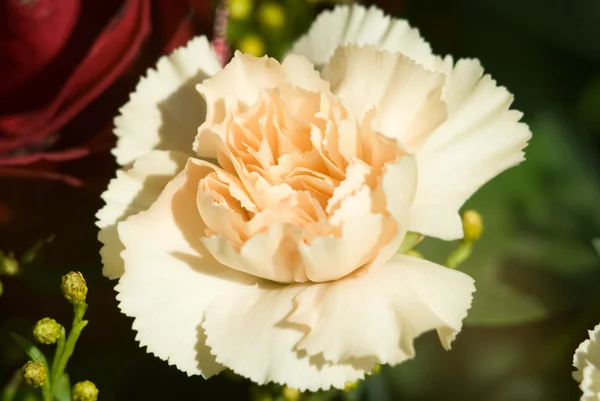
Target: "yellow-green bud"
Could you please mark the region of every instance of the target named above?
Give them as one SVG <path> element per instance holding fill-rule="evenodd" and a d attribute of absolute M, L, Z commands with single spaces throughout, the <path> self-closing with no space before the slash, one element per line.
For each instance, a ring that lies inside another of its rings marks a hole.
<path fill-rule="evenodd" d="M 347 382 L 344 387 L 343 391 L 345 392 L 349 392 L 357 388 L 359 382 L 358 380 L 354 382 Z"/>
<path fill-rule="evenodd" d="M 36 388 L 40 387 L 44 384 L 47 379 L 47 375 L 48 373 L 46 368 L 41 362 L 37 361 L 29 361 L 21 368 L 21 375 L 24 381 L 29 385 Z"/>
<path fill-rule="evenodd" d="M 37 322 L 34 328 L 33 333 L 35 340 L 43 344 L 54 344 L 59 338 L 61 334 L 61 325 L 53 319 L 49 318 L 43 318 Z"/>
<path fill-rule="evenodd" d="M 19 271 L 19 264 L 18 262 L 12 253 L 7 254 L 0 258 L 0 273 L 8 276 L 12 276 L 16 275 Z"/>
<path fill-rule="evenodd" d="M 285 386 L 282 390 L 282 394 L 283 398 L 287 401 L 299 401 L 302 393 L 299 390 Z"/>
<path fill-rule="evenodd" d="M 246 19 L 250 16 L 253 6 L 253 0 L 230 0 L 228 5 L 229 13 L 229 18 L 234 19 L 242 20 Z"/>
<path fill-rule="evenodd" d="M 481 235 L 483 228 L 483 223 L 481 215 L 477 211 L 473 210 L 469 210 L 464 212 L 462 216 L 462 220 L 464 235 L 464 242 L 471 242 L 477 240 Z"/>
<path fill-rule="evenodd" d="M 265 46 L 263 41 L 260 36 L 253 34 L 249 34 L 241 40 L 239 44 L 238 49 L 243 53 L 258 57 L 262 56 L 265 52 Z"/>
<path fill-rule="evenodd" d="M 370 375 L 375 375 L 379 373 L 380 373 L 381 369 L 381 365 L 377 364 L 375 368 L 370 372 Z"/>
<path fill-rule="evenodd" d="M 71 272 L 66 275 L 62 277 L 61 289 L 65 298 L 71 303 L 74 304 L 82 303 L 85 301 L 88 289 L 85 280 L 83 276 L 80 272 Z"/>
<path fill-rule="evenodd" d="M 284 25 L 286 18 L 285 11 L 282 6 L 276 3 L 272 2 L 267 2 L 262 4 L 259 10 L 259 19 L 260 23 L 269 28 L 274 29 L 280 28 Z"/>
<path fill-rule="evenodd" d="M 79 382 L 74 385 L 72 389 L 72 397 L 73 401 L 97 401 L 99 391 L 95 385 L 90 381 L 84 380 L 86 381 Z"/>

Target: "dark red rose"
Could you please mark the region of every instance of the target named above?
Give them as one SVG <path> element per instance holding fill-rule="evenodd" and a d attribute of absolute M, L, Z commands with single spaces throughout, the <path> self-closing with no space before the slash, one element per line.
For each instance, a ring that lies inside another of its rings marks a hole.
<path fill-rule="evenodd" d="M 209 0 L 109 0 L 95 1 L 73 0 L 0 0 L 0 166 L 14 166 L 70 160 L 86 156 L 92 151 L 111 147 L 112 119 L 134 86 L 138 76 L 161 55 L 185 43 L 197 33 L 208 33 L 213 17 Z"/>

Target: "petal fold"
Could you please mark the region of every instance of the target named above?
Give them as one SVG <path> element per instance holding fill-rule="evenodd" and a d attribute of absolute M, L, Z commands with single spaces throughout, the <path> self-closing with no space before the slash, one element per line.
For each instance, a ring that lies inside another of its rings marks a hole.
<path fill-rule="evenodd" d="M 341 98 L 350 110 L 355 118 L 362 120 L 366 113 L 372 109 L 376 110 L 374 125 L 376 130 L 391 138 L 401 141 L 404 146 L 413 149 L 426 140 L 431 132 L 447 119 L 446 106 L 441 97 L 445 81 L 443 74 L 430 71 L 403 54 L 379 50 L 370 44 L 364 47 L 354 45 L 338 47 L 328 64 L 323 68 L 322 76 L 330 82 L 332 92 Z"/>
<path fill-rule="evenodd" d="M 439 62 L 439 58 L 433 55 L 430 45 L 422 38 L 418 30 L 410 26 L 406 20 L 392 18 L 379 9 L 373 6 L 367 8 L 360 5 L 340 5 L 329 11 L 325 11 L 319 15 L 307 33 L 294 44 L 290 53 L 303 55 L 319 67 L 327 63 L 338 46 L 349 45 L 373 45 L 380 50 L 386 50 L 394 53 L 399 52 L 409 57 L 429 69 L 433 69 Z"/>
<path fill-rule="evenodd" d="M 287 321 L 307 328 L 306 333 L 296 348 L 307 351 L 308 355 L 323 355 L 325 359 L 338 364 L 355 360 L 374 360 L 378 363 L 396 364 L 415 356 L 414 339 L 425 332 L 436 329 L 443 345 L 447 350 L 461 328 L 464 319 L 471 304 L 474 282 L 468 275 L 424 260 L 403 255 L 396 255 L 380 268 L 370 270 L 362 275 L 353 275 L 337 281 L 310 285 L 295 298 L 298 307 L 288 316 Z"/>
<path fill-rule="evenodd" d="M 116 288 L 119 306 L 124 314 L 134 318 L 133 329 L 137 331 L 136 339 L 152 353 L 190 375 L 200 374 L 204 377 L 210 377 L 224 369 L 211 354 L 204 341 L 204 332 L 200 325 L 209 304 L 225 290 L 230 289 L 241 290 L 245 286 L 256 283 L 257 279 L 221 265 L 213 259 L 204 247 L 201 240 L 204 225 L 195 205 L 199 180 L 211 170 L 189 162 L 185 170 L 172 180 L 148 210 L 131 217 L 118 225 L 119 234 L 125 248 L 122 255 L 126 269 Z"/>
<path fill-rule="evenodd" d="M 117 231 L 117 224 L 131 216 L 147 209 L 156 200 L 167 183 L 183 169 L 188 158 L 186 154 L 178 152 L 160 151 L 154 151 L 136 160 L 132 167 L 116 171 L 117 177 L 111 180 L 106 191 L 101 196 L 106 204 L 96 215 L 98 220 L 96 224 L 100 229 L 98 237 L 103 246 L 100 252 L 103 265 L 103 275 L 111 279 L 119 278 L 123 274 L 124 268 L 123 261 L 120 254 L 124 248 Z"/>
<path fill-rule="evenodd" d="M 477 60 L 459 60 L 448 75 L 443 97 L 448 109 L 448 118 L 422 144 L 418 149 L 407 149 L 416 153 L 419 172 L 419 183 L 411 214 L 411 231 L 448 240 L 462 238 L 463 233 L 458 210 L 470 196 L 488 181 L 505 170 L 524 161 L 524 150 L 531 135 L 528 125 L 519 122 L 522 113 L 510 109 L 513 97 L 505 88 L 499 87 L 489 75 L 485 75 Z"/>
<path fill-rule="evenodd" d="M 217 361 L 237 373 L 261 385 L 269 382 L 273 382 L 304 391 L 315 391 L 332 387 L 341 388 L 348 382 L 353 382 L 364 377 L 365 372 L 374 369 L 375 364 L 332 364 L 321 357 L 310 357 L 304 352 L 296 351 L 295 346 L 304 334 L 284 321 L 294 307 L 293 298 L 307 286 L 303 285 L 280 285 L 272 283 L 260 285 L 238 289 L 225 293 L 211 304 L 206 313 L 206 318 L 203 324 L 207 337 L 206 343 L 210 346 Z"/>
<path fill-rule="evenodd" d="M 155 69 L 149 69 L 146 76 L 141 78 L 128 103 L 121 108 L 121 113 L 115 120 L 115 134 L 118 138 L 117 144 L 112 152 L 119 164 L 125 165 L 154 149 L 182 151 L 192 156 L 192 146 L 198 128 L 205 119 L 206 109 L 205 102 L 195 89 L 196 85 L 218 72 L 222 68 L 206 37 L 202 36 L 192 40 L 184 47 L 178 49 L 169 55 L 160 58 Z"/>

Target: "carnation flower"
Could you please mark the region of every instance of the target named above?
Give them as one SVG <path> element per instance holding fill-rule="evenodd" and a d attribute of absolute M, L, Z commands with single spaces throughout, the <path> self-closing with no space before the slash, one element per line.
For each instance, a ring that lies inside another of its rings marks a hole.
<path fill-rule="evenodd" d="M 422 259 L 397 253 L 408 231 L 452 241 L 464 236 L 458 208 L 483 184 L 506 169 L 521 162 L 530 133 L 519 112 L 509 109 L 513 97 L 484 73 L 478 61 L 443 59 L 433 55 L 429 46 L 406 21 L 391 19 L 375 8 L 341 6 L 322 14 L 281 63 L 268 57 L 256 58 L 238 53 L 222 70 L 207 40 L 201 36 L 163 60 L 143 78 L 116 120 L 117 146 L 113 152 L 122 168 L 103 196 L 107 204 L 98 214 L 105 276 L 120 279 L 117 288 L 121 311 L 133 319 L 138 341 L 152 353 L 190 374 L 209 377 L 227 368 L 260 384 L 272 381 L 305 391 L 341 387 L 364 377 L 379 364 L 397 364 L 415 356 L 414 338 L 435 329 L 443 346 L 450 349 L 470 306 L 475 283 L 468 275 Z"/>
<path fill-rule="evenodd" d="M 589 338 L 580 344 L 575 353 L 573 361 L 573 366 L 578 370 L 572 374 L 574 379 L 580 383 L 580 388 L 583 393 L 580 401 L 596 401 L 600 400 L 600 324 L 593 329 L 589 331 Z"/>

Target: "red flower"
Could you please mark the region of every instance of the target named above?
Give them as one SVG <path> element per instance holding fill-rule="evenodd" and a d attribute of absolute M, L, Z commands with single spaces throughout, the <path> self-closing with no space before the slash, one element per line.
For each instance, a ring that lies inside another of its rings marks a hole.
<path fill-rule="evenodd" d="M 95 1 L 73 0 L 0 0 L 0 44 L 0 166 L 23 165 L 43 161 L 63 161 L 82 157 L 96 149 L 110 146 L 112 119 L 136 81 L 124 82 L 120 91 L 110 87 L 132 66 L 134 59 L 139 66 L 133 74 L 137 76 L 160 55 L 183 44 L 198 32 L 198 26 L 209 26 L 212 19 L 209 0 L 109 0 Z M 152 30 L 152 40 L 142 47 Z M 107 98 L 93 102 L 100 97 Z M 80 121 L 75 117 L 81 114 Z"/>

